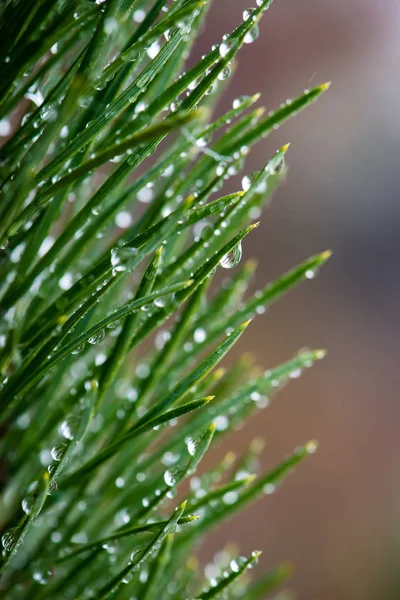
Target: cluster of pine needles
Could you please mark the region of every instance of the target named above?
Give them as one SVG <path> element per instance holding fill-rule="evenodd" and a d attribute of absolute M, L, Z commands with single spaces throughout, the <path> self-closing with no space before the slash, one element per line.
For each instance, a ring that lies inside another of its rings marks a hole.
<path fill-rule="evenodd" d="M 246 157 L 253 146 L 286 120 L 314 102 L 329 87 L 326 83 L 305 91 L 267 114 L 257 105 L 259 95 L 236 98 L 230 110 L 215 120 L 210 115 L 228 80 L 238 50 L 258 37 L 258 24 L 272 0 L 257 0 L 257 6 L 245 11 L 237 26 L 187 71 L 185 65 L 210 7 L 208 0 L 5 0 L 0 7 L 0 135 L 4 136 L 0 154 L 0 368 L 1 471 L 0 510 L 1 542 L 0 587 L 2 596 L 14 600 L 71 599 L 203 600 L 215 598 L 258 600 L 274 593 L 290 571 L 285 564 L 273 567 L 255 581 L 250 570 L 258 560 L 259 550 L 244 558 L 226 544 L 203 571 L 194 555 L 208 532 L 257 499 L 274 491 L 288 472 L 317 448 L 315 442 L 304 443 L 266 474 L 257 473 L 260 442 L 251 443 L 246 454 L 234 460 L 232 452 L 206 471 L 200 464 L 208 449 L 267 405 L 279 389 L 325 355 L 322 350 L 302 350 L 286 362 L 263 372 L 241 358 L 228 369 L 217 366 L 255 318 L 297 284 L 313 277 L 330 255 L 327 251 L 307 259 L 250 297 L 246 292 L 255 269 L 255 261 L 241 262 L 243 240 L 254 230 L 262 209 L 286 174 L 285 155 L 289 145 L 281 147 L 258 172 L 243 173 Z M 241 190 L 223 195 L 224 182 L 242 172 Z"/>

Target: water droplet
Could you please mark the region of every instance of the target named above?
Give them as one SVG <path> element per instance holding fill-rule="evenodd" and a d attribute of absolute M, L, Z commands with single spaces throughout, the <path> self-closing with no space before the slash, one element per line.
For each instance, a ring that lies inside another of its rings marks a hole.
<path fill-rule="evenodd" d="M 106 331 L 102 330 L 101 331 L 92 336 L 88 338 L 88 342 L 93 345 L 95 345 L 99 343 L 104 337 L 105 336 L 105 332 Z"/>
<path fill-rule="evenodd" d="M 276 490 L 276 485 L 272 483 L 267 483 L 263 488 L 263 492 L 268 495 L 273 494 Z"/>
<path fill-rule="evenodd" d="M 184 473 L 184 470 L 180 468 L 176 468 L 172 469 L 169 469 L 165 471 L 164 476 L 164 480 L 167 485 L 171 487 L 175 486 L 180 480 Z"/>
<path fill-rule="evenodd" d="M 259 174 L 255 171 L 251 173 L 246 175 L 242 178 L 242 191 L 247 192 L 258 175 Z"/>
<path fill-rule="evenodd" d="M 72 273 L 68 272 L 66 272 L 59 280 L 58 284 L 61 289 L 65 291 L 70 289 L 73 285 L 73 277 Z"/>
<path fill-rule="evenodd" d="M 16 527 L 5 532 L 1 538 L 1 542 L 4 549 L 8 552 L 11 550 L 16 539 L 18 533 L 18 529 Z"/>
<path fill-rule="evenodd" d="M 116 215 L 115 220 L 115 224 L 120 228 L 128 228 L 132 223 L 132 218 L 131 214 L 127 211 L 121 211 Z"/>
<path fill-rule="evenodd" d="M 113 272 L 114 276 L 117 272 L 122 272 L 128 269 L 129 272 L 134 266 L 134 260 L 137 253 L 137 249 L 133 247 L 124 246 L 111 249 L 111 264 L 113 268 Z"/>
<path fill-rule="evenodd" d="M 151 187 L 146 185 L 138 191 L 137 196 L 137 198 L 140 202 L 145 204 L 150 203 L 153 198 L 153 191 Z"/>
<path fill-rule="evenodd" d="M 215 420 L 215 427 L 217 431 L 223 431 L 227 429 L 229 424 L 228 418 L 224 415 L 219 415 Z"/>
<path fill-rule="evenodd" d="M 221 267 L 228 269 L 235 267 L 241 259 L 242 255 L 242 246 L 240 241 L 237 245 L 226 254 L 223 257 L 219 263 Z"/>
<path fill-rule="evenodd" d="M 194 330 L 193 338 L 196 343 L 201 343 L 205 341 L 207 336 L 206 331 L 202 328 L 196 328 L 195 332 Z"/>
<path fill-rule="evenodd" d="M 158 42 L 159 41 L 154 41 L 146 50 L 146 52 L 148 56 L 150 59 L 154 59 L 158 54 L 160 51 L 160 46 Z"/>
<path fill-rule="evenodd" d="M 41 569 L 36 568 L 33 572 L 32 575 L 33 580 L 37 583 L 41 585 L 46 585 L 52 573 L 50 569 L 49 568 L 45 568 Z"/>
<path fill-rule="evenodd" d="M 231 74 L 231 69 L 227 64 L 227 66 L 222 69 L 222 70 L 218 75 L 218 79 L 221 80 L 225 80 L 229 78 Z"/>
<path fill-rule="evenodd" d="M 0 120 L 0 137 L 3 137 L 8 135 L 11 133 L 12 129 L 10 121 L 7 119 L 5 118 Z"/>
<path fill-rule="evenodd" d="M 247 559 L 246 558 L 241 556 L 242 557 L 238 557 L 235 559 L 231 560 L 230 565 L 231 570 L 234 572 L 239 572 L 240 568 L 245 564 Z"/>
<path fill-rule="evenodd" d="M 180 100 L 176 100 L 176 101 L 171 102 L 170 107 L 171 112 L 177 112 L 179 109 L 181 105 L 181 101 Z"/>
<path fill-rule="evenodd" d="M 195 454 L 200 442 L 201 438 L 199 437 L 197 438 L 189 438 L 187 441 L 187 448 L 190 455 L 192 456 Z"/>
<path fill-rule="evenodd" d="M 23 499 L 21 504 L 23 512 L 28 515 L 31 514 L 35 501 L 35 495 L 36 494 L 33 493 L 29 494 Z"/>
<path fill-rule="evenodd" d="M 302 369 L 299 367 L 294 369 L 289 373 L 289 377 L 293 379 L 295 379 L 301 376 L 302 372 Z"/>
<path fill-rule="evenodd" d="M 84 350 L 85 346 L 85 344 L 83 344 L 76 346 L 71 352 L 71 354 L 76 355 L 76 354 L 80 354 Z"/>
<path fill-rule="evenodd" d="M 62 458 L 67 447 L 67 445 L 65 444 L 58 444 L 51 449 L 51 456 L 54 461 L 61 461 Z"/>
<path fill-rule="evenodd" d="M 316 271 L 312 269 L 307 269 L 305 273 L 305 277 L 310 280 L 310 279 L 314 279 L 316 275 Z"/>
<path fill-rule="evenodd" d="M 71 542 L 75 544 L 85 544 L 88 542 L 88 538 L 86 533 L 82 531 L 75 533 L 71 538 Z"/>
<path fill-rule="evenodd" d="M 133 18 L 134 22 L 139 23 L 143 22 L 146 16 L 146 12 L 142 9 L 138 9 L 133 12 Z"/>
<path fill-rule="evenodd" d="M 243 41 L 245 44 L 249 44 L 255 41 L 259 36 L 259 30 L 258 25 L 254 25 L 245 35 Z"/>
<path fill-rule="evenodd" d="M 107 17 L 109 18 L 105 19 L 104 26 L 104 32 L 108 35 L 109 35 L 118 31 L 118 22 L 115 18 L 111 17 Z"/>
<path fill-rule="evenodd" d="M 229 53 L 232 47 L 232 42 L 226 40 L 222 42 L 219 47 L 219 53 L 221 57 L 221 58 L 225 58 Z"/>
<path fill-rule="evenodd" d="M 239 495 L 237 491 L 229 491 L 223 495 L 223 502 L 228 505 L 231 505 L 235 503 L 238 499 Z"/>
<path fill-rule="evenodd" d="M 143 552 L 144 548 L 143 546 L 138 546 L 138 547 L 134 549 L 130 556 L 130 560 L 133 562 L 136 562 L 138 558 L 138 554 L 139 555 Z"/>
<path fill-rule="evenodd" d="M 64 437 L 69 440 L 73 440 L 78 426 L 78 420 L 75 416 L 72 416 L 68 417 L 61 423 L 60 428 L 60 432 L 63 436 Z"/>
<path fill-rule="evenodd" d="M 316 452 L 318 448 L 318 444 L 315 440 L 311 440 L 305 445 L 306 449 L 309 454 L 312 454 Z"/>

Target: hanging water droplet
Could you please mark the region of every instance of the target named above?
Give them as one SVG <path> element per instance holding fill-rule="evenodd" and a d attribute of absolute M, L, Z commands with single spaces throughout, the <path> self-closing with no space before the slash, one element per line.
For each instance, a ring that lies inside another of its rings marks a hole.
<path fill-rule="evenodd" d="M 302 369 L 299 367 L 294 369 L 289 373 L 289 377 L 292 379 L 295 379 L 301 376 L 302 372 Z"/>
<path fill-rule="evenodd" d="M 259 36 L 259 28 L 257 24 L 255 24 L 245 35 L 243 41 L 246 44 L 250 44 L 256 40 Z"/>
<path fill-rule="evenodd" d="M 312 269 L 307 269 L 305 273 L 305 277 L 310 280 L 315 278 L 316 274 L 316 270 Z"/>
<path fill-rule="evenodd" d="M 230 491 L 224 494 L 222 499 L 225 504 L 230 505 L 234 504 L 238 499 L 239 495 L 237 491 Z"/>
<path fill-rule="evenodd" d="M 62 443 L 55 446 L 51 449 L 51 456 L 54 461 L 61 461 L 62 458 L 67 447 L 67 445 Z"/>
<path fill-rule="evenodd" d="M 73 416 L 69 416 L 61 423 L 60 428 L 60 432 L 65 438 L 69 440 L 73 440 L 78 426 L 78 420 L 77 418 Z"/>
<path fill-rule="evenodd" d="M 148 56 L 150 59 L 154 59 L 158 54 L 160 51 L 160 45 L 158 41 L 154 41 L 146 50 L 146 52 Z"/>
<path fill-rule="evenodd" d="M 161 298 L 156 298 L 153 302 L 156 307 L 161 308 L 165 307 L 166 305 L 166 301 L 165 297 L 159 297 Z"/>
<path fill-rule="evenodd" d="M 224 175 L 225 171 L 227 167 L 227 163 L 223 161 L 219 163 L 216 168 L 216 175 L 220 177 L 220 176 Z"/>
<path fill-rule="evenodd" d="M 231 570 L 234 572 L 239 572 L 240 568 L 245 564 L 247 559 L 245 557 L 241 556 L 235 559 L 231 560 L 230 565 Z"/>
<path fill-rule="evenodd" d="M 0 120 L 0 137 L 2 137 L 6 136 L 10 134 L 12 130 L 12 127 L 10 121 L 6 118 Z"/>
<path fill-rule="evenodd" d="M 31 493 L 32 494 L 29 494 L 23 499 L 21 504 L 23 512 L 28 515 L 31 514 L 35 501 L 35 494 Z"/>
<path fill-rule="evenodd" d="M 174 170 L 174 164 L 171 164 L 165 168 L 161 174 L 162 177 L 169 177 L 173 174 Z"/>
<path fill-rule="evenodd" d="M 137 546 L 133 551 L 130 556 L 130 560 L 133 562 L 136 562 L 139 554 L 140 555 L 143 552 L 144 548 L 143 546 Z"/>
<path fill-rule="evenodd" d="M 134 266 L 135 261 L 134 260 L 137 253 L 137 248 L 125 246 L 121 247 L 116 247 L 111 250 L 111 262 L 113 275 L 119 272 L 122 272 L 126 270 L 130 271 Z"/>
<path fill-rule="evenodd" d="M 16 527 L 5 532 L 1 538 L 1 542 L 4 549 L 8 552 L 11 550 L 16 539 L 18 533 L 18 529 Z"/>
<path fill-rule="evenodd" d="M 79 354 L 84 350 L 85 344 L 80 344 L 82 345 L 79 345 L 72 350 L 71 353 L 72 354 L 74 355 Z"/>
<path fill-rule="evenodd" d="M 227 64 L 227 66 L 223 68 L 221 72 L 217 76 L 219 80 L 225 80 L 229 78 L 231 74 L 231 69 Z"/>
<path fill-rule="evenodd" d="M 101 331 L 92 336 L 88 338 L 88 342 L 93 345 L 95 345 L 99 343 L 104 337 L 105 336 L 105 332 L 106 331 L 102 330 Z"/>
<path fill-rule="evenodd" d="M 171 102 L 170 107 L 171 112 L 177 112 L 181 105 L 181 101 L 180 100 L 176 100 L 176 101 Z"/>
<path fill-rule="evenodd" d="M 226 40 L 222 42 L 221 43 L 219 47 L 219 53 L 221 57 L 221 58 L 225 58 L 228 54 L 232 47 L 232 42 Z"/>
<path fill-rule="evenodd" d="M 165 471 L 164 476 L 164 480 L 167 485 L 171 487 L 175 486 L 179 481 L 183 475 L 184 471 L 183 469 L 179 468 L 175 468 L 173 469 L 169 469 Z"/>
<path fill-rule="evenodd" d="M 242 246 L 240 241 L 236 246 L 223 256 L 219 264 L 222 267 L 228 269 L 235 267 L 239 262 L 242 256 Z"/>
<path fill-rule="evenodd" d="M 192 456 L 195 454 L 200 442 L 201 438 L 189 438 L 187 441 L 187 448 L 190 455 Z"/>
<path fill-rule="evenodd" d="M 263 488 L 263 492 L 268 495 L 273 494 L 276 490 L 276 485 L 272 483 L 267 483 Z"/>
<path fill-rule="evenodd" d="M 245 175 L 242 179 L 242 191 L 247 192 L 250 188 L 252 184 L 255 180 L 258 175 L 258 172 L 254 171 L 254 172 Z"/>

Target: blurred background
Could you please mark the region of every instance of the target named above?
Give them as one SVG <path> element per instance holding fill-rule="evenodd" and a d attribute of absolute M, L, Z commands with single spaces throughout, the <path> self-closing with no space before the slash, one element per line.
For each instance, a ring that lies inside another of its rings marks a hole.
<path fill-rule="evenodd" d="M 396 0 L 335 0 L 276 0 L 261 22 L 259 39 L 241 52 L 238 67 L 219 109 L 228 109 L 235 96 L 262 92 L 261 102 L 269 111 L 282 101 L 324 81 L 333 80 L 332 88 L 315 104 L 257 146 L 246 164 L 248 171 L 261 167 L 272 153 L 289 140 L 292 144 L 288 153 L 289 177 L 262 218 L 261 227 L 245 240 L 244 258 L 254 255 L 259 259 L 256 282 L 259 287 L 310 255 L 330 247 L 335 254 L 317 278 L 297 289 L 254 322 L 241 342 L 240 352 L 251 350 L 265 369 L 293 355 L 302 346 L 329 348 L 328 357 L 296 382 L 291 383 L 268 409 L 227 442 L 226 449 L 244 450 L 255 436 L 265 436 L 266 444 L 262 454 L 263 470 L 270 468 L 297 445 L 315 437 L 321 442 L 319 452 L 299 468 L 275 494 L 265 498 L 215 534 L 201 553 L 205 561 L 226 541 L 239 540 L 243 555 L 256 548 L 263 549 L 262 570 L 285 558 L 297 565 L 293 585 L 302 600 L 367 600 L 400 598 L 400 573 L 398 557 L 400 548 L 399 373 L 398 363 L 400 283 L 398 275 L 400 249 L 398 189 L 400 185 L 399 151 L 400 129 L 399 109 L 400 81 L 400 3 Z M 202 53 L 238 24 L 249 0 L 219 0 L 215 2 L 197 52 Z"/>

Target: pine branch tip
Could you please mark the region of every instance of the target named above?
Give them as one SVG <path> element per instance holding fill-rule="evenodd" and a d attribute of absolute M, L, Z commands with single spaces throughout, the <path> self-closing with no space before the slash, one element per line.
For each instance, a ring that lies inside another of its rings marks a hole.
<path fill-rule="evenodd" d="M 330 81 L 329 81 L 322 83 L 319 87 L 319 88 L 321 91 L 325 91 L 329 89 L 331 85 L 332 82 Z"/>

